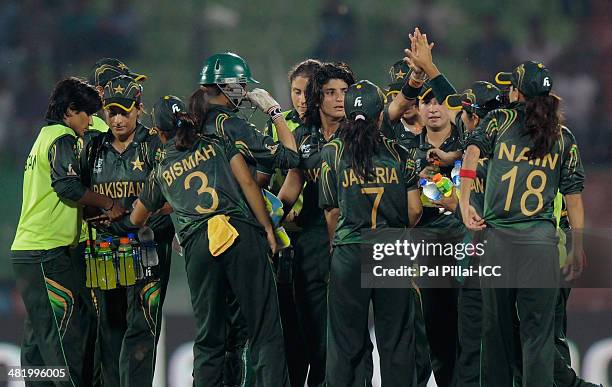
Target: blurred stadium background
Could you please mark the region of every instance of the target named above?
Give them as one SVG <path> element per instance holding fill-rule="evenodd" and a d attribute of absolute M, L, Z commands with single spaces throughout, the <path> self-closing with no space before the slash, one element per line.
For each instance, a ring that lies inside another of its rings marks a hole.
<path fill-rule="evenodd" d="M 149 106 L 161 95 L 172 93 L 186 98 L 198 85 L 200 65 L 205 57 L 218 51 L 235 51 L 247 60 L 256 79 L 286 107 L 290 106 L 286 72 L 295 63 L 309 57 L 350 63 L 358 79 L 369 79 L 381 86 L 386 86 L 390 64 L 401 58 L 408 43 L 408 33 L 418 26 L 435 42 L 434 55 L 439 67 L 459 90 L 468 86 L 474 79 L 492 80 L 497 71 L 511 69 L 520 61 L 530 59 L 543 61 L 552 71 L 555 91 L 563 98 L 567 123 L 577 136 L 587 173 L 586 204 L 588 228 L 604 228 L 612 226 L 612 210 L 608 197 L 612 190 L 612 152 L 609 140 L 612 134 L 612 19 L 612 3 L 608 0 L 515 0 L 504 9 L 499 1 L 410 0 L 342 1 L 336 0 L 291 1 L 258 0 L 254 1 L 206 1 L 44 0 L 0 0 L 0 213 L 0 313 L 3 328 L 0 333 L 0 363 L 16 364 L 10 361 L 21 336 L 22 304 L 13 289 L 12 272 L 8 256 L 20 210 L 23 163 L 43 121 L 48 96 L 55 82 L 68 75 L 85 76 L 98 57 L 118 57 L 134 70 L 150 76 L 144 87 L 144 104 Z M 606 385 L 612 380 L 612 293 L 608 290 L 574 290 L 569 308 L 569 334 L 575 345 L 575 363 L 583 375 Z M 161 362 L 169 364 L 160 375 L 160 385 L 182 386 L 189 383 L 179 371 L 190 364 L 191 315 L 182 259 L 175 256 L 166 309 L 168 330 Z M 256 116 L 253 121 L 262 125 L 264 117 Z"/>

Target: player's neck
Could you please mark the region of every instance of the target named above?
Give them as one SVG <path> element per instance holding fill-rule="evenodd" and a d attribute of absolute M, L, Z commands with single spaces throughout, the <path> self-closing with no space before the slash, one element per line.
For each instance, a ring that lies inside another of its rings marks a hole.
<path fill-rule="evenodd" d="M 327 142 L 335 133 L 339 127 L 341 121 L 325 115 L 321 113 L 321 132 Z"/>
<path fill-rule="evenodd" d="M 427 127 L 426 138 L 427 138 L 427 142 L 437 148 L 439 148 L 448 137 L 450 137 L 452 128 L 450 122 L 446 127 L 442 128 L 436 128 L 434 129 Z"/>

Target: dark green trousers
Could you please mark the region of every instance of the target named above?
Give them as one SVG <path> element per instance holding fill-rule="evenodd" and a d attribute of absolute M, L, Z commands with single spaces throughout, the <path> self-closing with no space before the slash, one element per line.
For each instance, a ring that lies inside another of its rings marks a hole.
<path fill-rule="evenodd" d="M 255 386 L 288 386 L 289 382 L 284 351 L 283 338 L 273 274 L 267 256 L 267 248 L 266 241 L 261 232 L 253 226 L 239 221 L 231 220 L 231 224 L 238 230 L 239 236 L 232 247 L 218 257 L 214 257 L 209 253 L 206 229 L 184 241 L 187 277 L 196 321 L 196 336 L 194 344 L 194 386 L 218 387 L 223 385 L 223 374 L 227 343 L 226 326 L 229 312 L 227 300 L 227 296 L 230 292 L 235 295 L 248 328 L 250 358 Z"/>
<path fill-rule="evenodd" d="M 307 382 L 309 387 L 323 386 L 325 377 L 327 334 L 327 291 L 329 279 L 331 254 L 330 253 L 329 236 L 325 227 L 314 227 L 304 229 L 294 242 L 294 294 L 298 323 L 305 347 L 292 349 L 296 351 L 305 351 L 307 363 L 302 372 L 302 378 L 296 380 L 297 386 L 301 386 L 305 383 L 306 371 L 308 371 L 308 378 Z"/>
<path fill-rule="evenodd" d="M 463 387 L 480 387 L 480 360 L 482 329 L 482 297 L 480 288 L 463 287 L 459 290 L 458 313 L 458 322 L 459 354 L 457 360 L 455 371 L 455 385 Z"/>
<path fill-rule="evenodd" d="M 338 246 L 334 249 L 331 266 L 328 300 L 328 335 L 326 381 L 329 387 L 363 386 L 369 384 L 368 380 L 360 379 L 358 370 L 371 347 L 367 345 L 368 335 L 368 313 L 370 301 L 373 305 L 376 337 L 380 360 L 382 386 L 416 386 L 415 344 L 414 323 L 414 293 L 412 289 L 370 289 L 361 287 L 361 262 L 359 253 L 360 244 Z"/>
<path fill-rule="evenodd" d="M 416 369 L 417 377 L 417 383 L 418 387 L 426 387 L 431 375 L 432 371 L 429 346 L 423 313 L 420 291 L 415 286 L 414 290 L 413 307 L 415 311 L 414 316 L 415 342 Z"/>
<path fill-rule="evenodd" d="M 68 367 L 70 380 L 66 382 L 27 382 L 25 386 L 84 386 L 89 384 L 83 379 L 84 371 L 84 356 L 87 345 L 87 331 L 83 331 L 79 316 L 85 315 L 82 291 L 84 287 L 84 279 L 74 273 L 80 271 L 74 267 L 69 248 L 63 247 L 45 251 L 29 252 L 12 251 L 13 257 L 19 259 L 26 258 L 39 261 L 36 263 L 13 263 L 17 288 L 23 300 L 27 312 L 21 349 L 21 366 L 59 366 Z"/>
<path fill-rule="evenodd" d="M 85 242 L 81 242 L 75 247 L 70 249 L 71 257 L 75 275 L 79 277 L 79 283 L 81 283 L 80 299 L 85 307 L 80 309 L 78 318 L 81 331 L 86 338 L 85 347 L 83 355 L 83 380 L 86 385 L 99 386 L 101 372 L 100 363 L 96 356 L 97 325 L 98 313 L 96 306 L 97 301 L 94 291 L 85 286 L 86 270 L 85 262 L 84 258 Z"/>
<path fill-rule="evenodd" d="M 481 382 L 482 386 L 511 387 L 515 385 L 529 386 L 552 386 L 555 359 L 554 328 L 555 307 L 558 295 L 558 288 L 491 288 L 492 285 L 497 286 L 509 280 L 511 284 L 519 278 L 523 283 L 546 282 L 551 279 L 548 275 L 558 274 L 558 251 L 556 243 L 525 241 L 525 233 L 521 234 L 522 239 L 516 239 L 509 235 L 487 233 L 488 247 L 483 258 L 484 264 L 501 264 L 506 263 L 505 270 L 507 277 L 492 282 L 484 281 L 482 290 L 483 310 L 483 334 L 481 360 Z M 515 264 L 508 266 L 509 261 Z"/>
<path fill-rule="evenodd" d="M 104 386 L 152 386 L 155 365 L 157 345 L 161 329 L 162 315 L 162 309 L 168 284 L 171 259 L 171 241 L 158 242 L 157 250 L 159 258 L 159 265 L 155 267 L 152 279 L 127 287 L 110 290 L 95 290 L 99 308 L 98 333 L 99 359 L 101 363 L 101 375 Z"/>

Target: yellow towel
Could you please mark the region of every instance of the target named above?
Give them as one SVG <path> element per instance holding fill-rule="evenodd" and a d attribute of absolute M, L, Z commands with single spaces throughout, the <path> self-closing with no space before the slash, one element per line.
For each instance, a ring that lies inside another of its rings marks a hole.
<path fill-rule="evenodd" d="M 216 257 L 225 252 L 228 248 L 232 246 L 239 233 L 229 222 L 229 217 L 225 215 L 217 215 L 207 220 L 208 228 L 209 250 L 212 255 Z"/>

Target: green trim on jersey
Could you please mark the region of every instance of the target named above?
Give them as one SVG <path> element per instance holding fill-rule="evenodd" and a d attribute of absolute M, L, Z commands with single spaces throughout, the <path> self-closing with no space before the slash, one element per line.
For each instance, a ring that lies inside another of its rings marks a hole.
<path fill-rule="evenodd" d="M 407 196 L 408 191 L 417 189 L 417 176 L 414 163 L 415 149 L 406 150 L 395 141 L 382 137 L 377 152 L 372 158 L 372 175 L 362 180 L 351 166 L 351 161 L 345 152 L 345 143 L 340 139 L 333 139 L 322 148 L 321 155 L 321 177 L 319 181 L 319 204 L 321 208 L 340 208 L 340 214 L 335 232 L 333 245 L 364 243 L 361 237 L 361 230 L 385 228 L 404 228 L 409 226 Z"/>
<path fill-rule="evenodd" d="M 10 250 L 49 250 L 57 247 L 73 245 L 77 242 L 78 230 L 80 223 L 79 215 L 80 207 L 75 204 L 69 204 L 61 200 L 53 188 L 51 182 L 51 168 L 49 160 L 49 153 L 56 140 L 66 135 L 76 137 L 76 133 L 70 128 L 61 124 L 53 124 L 42 128 L 27 158 L 24 175 L 22 208 L 15 238 Z"/>

